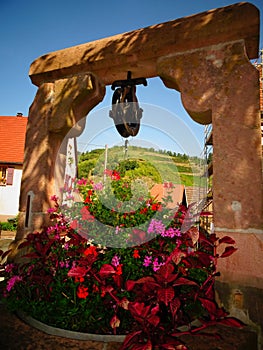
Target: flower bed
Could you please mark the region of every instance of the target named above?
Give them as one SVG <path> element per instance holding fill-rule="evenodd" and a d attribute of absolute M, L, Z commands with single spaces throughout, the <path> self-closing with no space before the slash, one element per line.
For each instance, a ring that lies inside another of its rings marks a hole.
<path fill-rule="evenodd" d="M 213 234 L 207 235 L 195 226 L 189 209 L 179 206 L 176 212 L 171 212 L 148 195 L 141 196 L 142 188 L 137 194 L 132 194 L 130 183 L 115 170 L 106 174 L 111 181 L 105 184 L 84 180 L 78 182 L 77 190 L 85 197 L 84 203 L 69 203 L 65 206 L 60 206 L 56 196 L 52 197 L 56 205 L 49 211 L 53 224 L 39 232 L 30 233 L 19 247 L 27 251 L 20 263 L 7 263 L 3 265 L 5 281 L 3 292 L 7 305 L 13 310 L 20 310 L 39 321 L 55 327 L 73 331 L 107 335 L 121 334 L 126 336 L 122 348 L 126 350 L 131 349 L 186 349 L 179 337 L 186 334 L 197 334 L 207 327 L 218 323 L 233 326 L 241 326 L 240 322 L 227 316 L 226 311 L 216 305 L 214 289 L 215 278 L 218 274 L 216 269 L 217 259 L 227 257 L 236 250 L 233 239 L 226 237 L 219 239 Z M 224 252 L 219 256 L 216 248 L 222 244 L 226 245 Z"/>

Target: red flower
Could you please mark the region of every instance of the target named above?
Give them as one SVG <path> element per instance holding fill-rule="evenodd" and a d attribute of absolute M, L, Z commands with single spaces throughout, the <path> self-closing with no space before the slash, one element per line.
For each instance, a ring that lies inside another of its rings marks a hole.
<path fill-rule="evenodd" d="M 164 184 L 164 188 L 173 188 L 173 183 L 171 182 L 165 182 Z"/>
<path fill-rule="evenodd" d="M 87 196 L 85 200 L 85 203 L 91 203 L 92 202 L 91 197 L 93 194 L 93 190 L 88 190 L 88 192 Z"/>
<path fill-rule="evenodd" d="M 112 171 L 108 169 L 105 169 L 104 172 L 105 175 L 110 176 L 112 175 Z"/>
<path fill-rule="evenodd" d="M 148 212 L 148 208 L 146 206 L 144 209 L 143 207 L 140 211 L 140 214 L 146 214 Z"/>
<path fill-rule="evenodd" d="M 91 214 L 90 213 L 88 209 L 86 209 L 88 208 L 84 206 L 81 210 L 80 213 L 81 211 L 82 216 L 82 220 L 86 220 L 90 222 L 93 222 L 95 219 L 93 215 Z"/>
<path fill-rule="evenodd" d="M 102 287 L 101 290 L 101 296 L 102 298 L 105 297 L 106 293 L 106 291 L 104 287 Z"/>
<path fill-rule="evenodd" d="M 117 181 L 121 179 L 120 174 L 120 173 L 115 170 L 113 170 L 111 175 L 111 179 Z"/>
<path fill-rule="evenodd" d="M 89 294 L 88 292 L 88 288 L 82 285 L 79 285 L 77 291 L 77 295 L 79 298 L 86 299 L 86 298 Z"/>
<path fill-rule="evenodd" d="M 84 202 L 87 203 L 91 203 L 92 201 L 90 197 L 88 196 L 87 196 Z"/>
<path fill-rule="evenodd" d="M 105 175 L 106 173 L 106 175 L 111 177 L 111 179 L 117 181 L 121 179 L 120 173 L 115 170 L 111 171 L 113 170 L 106 169 L 104 172 Z"/>
<path fill-rule="evenodd" d="M 91 245 L 91 246 L 88 247 L 84 252 L 84 254 L 85 256 L 92 255 L 96 257 L 98 254 L 96 246 Z"/>
<path fill-rule="evenodd" d="M 75 277 L 75 282 L 80 282 L 80 283 L 84 282 L 84 277 Z"/>
<path fill-rule="evenodd" d="M 78 229 L 79 228 L 79 224 L 77 220 L 73 220 L 70 224 L 70 228 L 74 230 Z"/>
<path fill-rule="evenodd" d="M 133 256 L 135 259 L 140 258 L 140 257 L 138 249 L 135 249 L 133 253 Z"/>
<path fill-rule="evenodd" d="M 151 208 L 153 211 L 157 211 L 158 210 L 160 205 L 156 203 L 152 204 Z"/>
<path fill-rule="evenodd" d="M 93 287 L 93 291 L 94 293 L 99 292 L 99 288 L 98 287 L 94 282 Z"/>
<path fill-rule="evenodd" d="M 116 272 L 114 272 L 118 275 L 122 275 L 122 264 L 119 264 L 116 268 Z"/>

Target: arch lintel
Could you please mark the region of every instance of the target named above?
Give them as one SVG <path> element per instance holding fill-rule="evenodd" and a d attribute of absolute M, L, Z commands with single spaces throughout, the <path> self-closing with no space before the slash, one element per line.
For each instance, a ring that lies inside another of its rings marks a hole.
<path fill-rule="evenodd" d="M 186 17 L 121 34 L 64 49 L 46 54 L 38 58 L 31 64 L 29 73 L 32 83 L 38 86 L 44 82 L 48 82 L 85 72 L 94 72 L 105 85 L 111 85 L 113 81 L 126 78 L 127 71 L 132 71 L 133 76 L 149 78 L 156 76 L 156 60 L 160 57 L 201 48 L 205 46 L 218 45 L 227 41 L 244 40 L 247 54 L 250 59 L 257 58 L 259 49 L 259 10 L 252 4 L 243 2 Z"/>

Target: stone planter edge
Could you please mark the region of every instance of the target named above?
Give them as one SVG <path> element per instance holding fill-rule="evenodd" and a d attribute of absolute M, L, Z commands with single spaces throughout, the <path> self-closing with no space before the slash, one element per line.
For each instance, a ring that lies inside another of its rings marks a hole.
<path fill-rule="evenodd" d="M 47 334 L 60 337 L 78 340 L 85 340 L 109 343 L 112 342 L 123 343 L 125 339 L 126 335 L 113 335 L 93 334 L 81 332 L 77 332 L 50 326 L 35 319 L 31 317 L 20 311 L 16 311 L 19 318 L 29 325 Z"/>

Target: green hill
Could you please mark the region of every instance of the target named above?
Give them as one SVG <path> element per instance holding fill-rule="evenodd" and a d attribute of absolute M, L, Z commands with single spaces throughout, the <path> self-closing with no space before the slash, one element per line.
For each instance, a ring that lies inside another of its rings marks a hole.
<path fill-rule="evenodd" d="M 174 153 L 167 151 L 156 151 L 152 148 L 146 148 L 130 146 L 126 152 L 124 147 L 116 146 L 107 150 L 103 149 L 96 149 L 79 155 L 78 168 L 78 177 L 102 177 L 106 163 L 106 169 L 116 169 L 120 171 L 124 171 L 125 175 L 133 179 L 140 178 L 147 182 L 150 187 L 156 183 L 171 182 L 175 184 L 183 184 L 186 186 L 191 186 L 200 185 L 201 176 L 204 170 L 203 164 L 203 160 L 197 157 L 190 157 L 184 154 Z"/>

